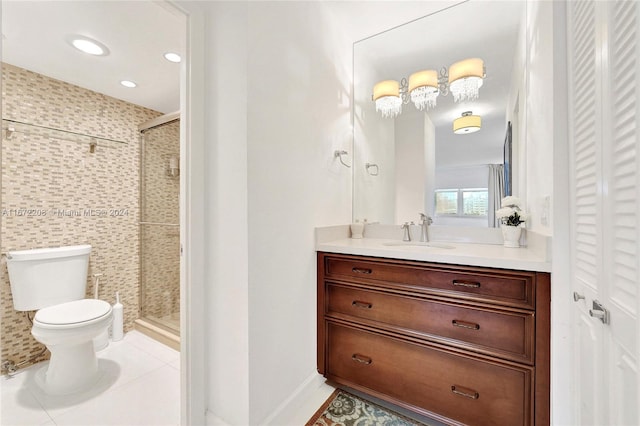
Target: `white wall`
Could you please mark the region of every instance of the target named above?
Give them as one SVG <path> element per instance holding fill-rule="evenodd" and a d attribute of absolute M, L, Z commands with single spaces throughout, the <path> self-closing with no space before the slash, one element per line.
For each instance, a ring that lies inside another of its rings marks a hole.
<path fill-rule="evenodd" d="M 202 4 L 205 14 L 205 79 L 206 102 L 205 106 L 206 138 L 205 143 L 206 173 L 205 177 L 206 219 L 206 275 L 204 280 L 206 304 L 205 313 L 207 344 L 207 409 L 229 424 L 250 424 L 249 390 L 249 278 L 248 274 L 249 252 L 248 217 L 247 120 L 247 4 L 242 2 L 212 2 Z"/>
<path fill-rule="evenodd" d="M 198 85 L 191 91 L 195 98 L 204 97 L 202 108 L 194 108 L 193 122 L 203 123 L 204 137 L 193 140 L 191 187 L 191 205 L 197 207 L 203 202 L 204 218 L 198 219 L 198 211 L 186 213 L 191 219 L 194 244 L 188 246 L 195 250 L 202 234 L 204 249 L 189 254 L 198 264 L 188 268 L 191 298 L 202 295 L 204 301 L 193 311 L 184 313 L 198 338 L 205 336 L 204 367 L 200 364 L 201 353 L 191 353 L 185 365 L 195 369 L 186 373 L 194 383 L 198 374 L 205 376 L 201 392 L 190 397 L 205 399 L 208 424 L 220 421 L 233 425 L 277 423 L 280 408 L 295 400 L 296 393 L 316 375 L 315 346 L 316 315 L 315 300 L 316 273 L 313 227 L 351 222 L 351 172 L 332 158 L 334 149 L 351 149 L 350 99 L 352 87 L 351 53 L 352 42 L 436 10 L 455 2 L 179 2 L 180 6 L 204 22 L 204 40 L 190 45 L 198 48 L 187 71 Z M 200 349 L 199 342 L 191 342 L 190 347 Z M 200 383 L 190 389 L 198 391 Z"/>
<path fill-rule="evenodd" d="M 375 109 L 375 105 L 371 98 L 372 90 L 375 83 L 377 74 L 372 67 L 367 66 L 367 58 L 362 55 L 358 55 L 358 50 L 354 48 L 354 57 L 353 61 L 361 72 L 356 76 L 352 87 L 370 87 L 371 91 L 357 91 L 353 92 L 354 102 L 354 110 L 353 125 L 354 129 L 353 164 L 353 192 L 360 195 L 353 201 L 353 210 L 354 219 L 366 219 L 370 222 L 391 223 L 396 223 L 394 204 L 385 201 L 395 199 L 395 179 L 396 168 L 395 150 L 395 120 L 391 118 L 384 118 Z M 365 166 L 366 163 L 376 164 L 378 175 L 374 176 L 368 172 Z"/>
<path fill-rule="evenodd" d="M 424 185 L 425 209 L 424 214 L 433 218 L 435 211 L 435 201 L 434 196 L 436 184 L 436 144 L 435 127 L 427 113 L 424 116 L 424 130 L 425 152 L 425 159 L 424 157 L 426 171 Z"/>
<path fill-rule="evenodd" d="M 420 213 L 426 213 L 425 194 L 425 183 L 427 179 L 427 157 L 434 158 L 435 152 L 434 128 L 427 115 L 423 113 L 416 113 L 412 114 L 403 114 L 396 118 L 394 139 L 395 151 L 395 203 L 395 221 L 385 223 L 401 223 L 414 221 L 418 223 Z"/>
<path fill-rule="evenodd" d="M 350 169 L 335 166 L 334 149 L 350 149 L 350 113 L 349 86 L 350 42 L 337 38 L 340 30 L 333 27 L 321 4 L 277 3 L 211 2 L 198 4 L 206 15 L 205 53 L 206 97 L 206 163 L 207 269 L 205 278 L 207 354 L 206 358 L 208 422 L 222 421 L 233 425 L 261 424 L 315 372 L 315 263 L 313 228 L 318 225 L 349 223 L 351 215 Z"/>
<path fill-rule="evenodd" d="M 316 303 L 316 268 L 313 230 L 315 226 L 343 224 L 351 222 L 351 170 L 341 165 L 332 155 L 336 149 L 351 151 L 350 84 L 351 45 L 322 3 L 255 2 L 249 4 L 248 93 L 248 132 L 249 258 L 250 424 L 264 424 L 275 408 L 293 393 L 300 384 L 316 373 Z"/>
<path fill-rule="evenodd" d="M 552 101 L 555 89 L 553 85 L 553 19 L 552 2 L 527 2 L 527 65 L 528 73 L 526 95 L 526 136 L 525 149 L 519 154 L 526 173 L 525 190 L 528 212 L 532 216 L 526 227 L 544 235 L 551 235 L 552 224 L 550 211 L 552 202 L 554 166 L 553 156 L 554 134 L 554 105 Z M 549 196 L 549 207 L 545 208 L 545 200 Z M 547 217 L 547 224 L 543 223 L 543 217 Z"/>

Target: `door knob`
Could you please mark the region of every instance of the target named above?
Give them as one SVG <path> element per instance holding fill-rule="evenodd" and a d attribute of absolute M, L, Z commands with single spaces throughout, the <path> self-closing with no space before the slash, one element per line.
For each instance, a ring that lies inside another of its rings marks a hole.
<path fill-rule="evenodd" d="M 595 318 L 600 319 L 603 324 L 608 324 L 610 319 L 609 316 L 609 311 L 598 301 L 594 300 L 592 305 L 592 309 L 589 310 L 589 315 Z"/>
<path fill-rule="evenodd" d="M 582 299 L 583 301 L 585 298 L 585 296 L 578 293 L 574 291 L 573 294 L 573 298 L 575 302 L 576 302 Z"/>

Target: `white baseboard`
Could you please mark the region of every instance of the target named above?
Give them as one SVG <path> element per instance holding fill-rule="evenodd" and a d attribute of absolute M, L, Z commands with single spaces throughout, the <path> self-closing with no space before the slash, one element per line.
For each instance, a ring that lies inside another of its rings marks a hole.
<path fill-rule="evenodd" d="M 286 399 L 268 416 L 258 424 L 265 426 L 278 426 L 296 424 L 291 421 L 297 422 L 296 416 L 302 416 L 306 420 L 311 417 L 317 408 L 321 405 L 331 392 L 324 389 L 319 394 L 319 390 L 324 387 L 334 390 L 325 384 L 325 378 L 318 373 L 314 372 Z M 206 415 L 206 426 L 231 426 L 223 420 L 218 417 L 211 411 L 207 410 Z M 300 413 L 300 409 L 311 401 L 311 407 L 312 411 Z M 321 397 L 319 401 L 314 401 L 317 397 Z"/>
<path fill-rule="evenodd" d="M 291 416 L 298 411 L 298 409 L 314 395 L 320 387 L 324 385 L 326 379 L 315 371 L 299 386 L 294 391 L 291 395 L 266 418 L 259 424 L 264 425 L 271 425 L 273 426 L 290 424 Z"/>

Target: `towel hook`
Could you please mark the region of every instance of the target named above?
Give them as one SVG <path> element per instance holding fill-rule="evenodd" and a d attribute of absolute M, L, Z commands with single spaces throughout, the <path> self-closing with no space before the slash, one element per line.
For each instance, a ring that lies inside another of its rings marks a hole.
<path fill-rule="evenodd" d="M 367 173 L 371 175 L 372 176 L 378 176 L 379 172 L 379 166 L 376 164 L 370 163 L 366 163 L 365 166 Z M 375 172 L 371 172 L 373 171 L 369 170 L 373 168 L 375 168 Z"/>
<path fill-rule="evenodd" d="M 346 167 L 350 169 L 351 165 L 345 163 L 343 160 L 342 156 L 344 155 L 348 155 L 348 152 L 344 150 L 338 150 L 334 151 L 334 158 L 339 158 L 340 163 Z"/>

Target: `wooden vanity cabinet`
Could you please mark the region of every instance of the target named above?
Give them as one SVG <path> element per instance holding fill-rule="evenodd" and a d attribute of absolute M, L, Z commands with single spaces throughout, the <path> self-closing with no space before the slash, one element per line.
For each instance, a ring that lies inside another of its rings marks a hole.
<path fill-rule="evenodd" d="M 451 425 L 549 425 L 550 275 L 545 273 L 398 260 L 318 252 L 318 371 L 332 382 L 359 390 Z"/>

